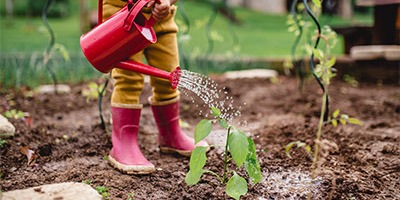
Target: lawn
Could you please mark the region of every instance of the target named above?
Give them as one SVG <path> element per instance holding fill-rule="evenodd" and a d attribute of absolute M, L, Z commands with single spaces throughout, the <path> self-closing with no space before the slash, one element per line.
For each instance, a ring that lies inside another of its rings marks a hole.
<path fill-rule="evenodd" d="M 220 15 L 218 15 L 215 21 L 211 25 L 211 31 L 216 39 L 214 53 L 219 54 L 225 54 L 231 52 L 234 43 L 232 34 L 236 34 L 239 42 L 239 55 L 257 57 L 272 57 L 289 55 L 291 46 L 294 39 L 292 33 L 287 32 L 286 19 L 286 15 L 273 15 L 262 13 L 236 7 L 235 12 L 238 18 L 241 22 L 241 25 L 233 25 Z M 47 47 L 48 39 L 48 35 L 44 27 L 40 18 L 16 17 L 10 24 L 3 15 L 0 21 L 1 29 L 0 42 L 1 40 L 0 53 L 27 52 L 42 51 Z M 192 51 L 199 51 L 203 53 L 207 50 L 208 46 L 205 25 L 209 19 L 213 12 L 209 5 L 191 0 L 184 1 L 184 9 L 190 21 L 190 40 L 185 45 Z M 71 4 L 72 15 L 66 18 L 60 19 L 50 19 L 49 22 L 56 34 L 56 42 L 62 44 L 71 52 L 80 52 L 79 42 L 79 38 L 81 34 L 79 28 L 79 9 L 77 1 L 73 1 Z M 367 24 L 371 24 L 371 20 L 369 16 L 357 16 L 352 20 L 344 20 L 337 17 L 330 18 L 322 15 L 321 20 L 322 24 L 332 25 Z M 180 7 L 177 17 L 178 23 L 182 25 L 182 12 Z M 341 45 L 336 50 L 337 53 L 341 53 Z M 95 3 L 91 2 L 88 7 L 95 7 Z"/>

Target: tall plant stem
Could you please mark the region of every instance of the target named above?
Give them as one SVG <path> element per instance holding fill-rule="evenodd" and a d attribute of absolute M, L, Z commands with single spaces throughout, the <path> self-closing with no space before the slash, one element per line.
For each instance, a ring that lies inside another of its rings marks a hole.
<path fill-rule="evenodd" d="M 296 73 L 300 80 L 298 89 L 300 93 L 302 93 L 305 79 L 304 64 L 305 63 L 301 60 L 299 61 L 296 55 L 296 51 L 299 43 L 303 34 L 303 26 L 300 25 L 300 20 L 298 19 L 296 7 L 297 3 L 297 1 L 293 1 L 291 7 L 290 11 L 291 15 L 292 16 L 297 28 L 298 28 L 299 33 L 296 37 L 291 49 L 292 58 L 292 62 L 293 66 L 295 69 Z"/>
<path fill-rule="evenodd" d="M 321 26 L 318 20 L 314 14 L 313 13 L 307 2 L 307 0 L 303 0 L 303 3 L 309 16 L 311 17 L 317 27 L 318 33 L 314 47 L 314 49 L 317 49 L 318 46 L 321 38 L 322 32 Z M 313 75 L 317 82 L 320 86 L 324 93 L 326 93 L 324 85 L 321 80 L 317 75 L 315 72 L 314 56 L 315 56 L 313 52 L 310 57 L 310 65 L 312 72 Z M 328 97 L 325 99 L 327 107 L 326 105 L 326 110 L 324 110 L 324 118 L 325 122 L 328 118 L 329 110 L 329 99 Z"/>
<path fill-rule="evenodd" d="M 324 125 L 324 114 L 327 108 L 327 104 L 326 104 L 328 96 L 328 89 L 325 85 L 325 88 L 322 99 L 321 110 L 320 116 L 317 133 L 316 136 L 314 150 L 313 162 L 311 168 L 311 177 L 312 179 L 310 183 L 310 191 L 308 195 L 308 199 L 310 200 L 311 199 L 312 187 L 315 177 L 315 172 L 318 161 L 318 159 L 320 148 L 320 141 L 322 133 L 322 129 Z"/>
<path fill-rule="evenodd" d="M 48 63 L 51 58 L 51 52 L 55 44 L 55 34 L 53 30 L 48 22 L 47 15 L 51 5 L 52 5 L 53 0 L 47 0 L 45 5 L 42 11 L 42 19 L 43 23 L 47 30 L 50 36 L 50 42 L 46 50 L 44 55 L 44 59 L 43 64 L 50 74 L 53 81 L 54 86 L 55 90 L 55 94 L 58 94 L 57 85 L 58 83 L 56 75 L 52 68 L 51 69 L 49 65 L 48 67 Z"/>
<path fill-rule="evenodd" d="M 224 157 L 224 165 L 223 182 L 224 184 L 227 183 L 228 166 L 229 159 L 228 152 L 228 147 L 231 127 L 229 125 L 228 130 L 227 137 L 225 146 Z"/>
<path fill-rule="evenodd" d="M 104 130 L 106 130 L 106 125 L 104 120 L 102 110 L 103 112 L 102 107 L 102 100 L 107 87 L 110 79 L 108 78 L 107 78 L 103 88 L 99 92 L 98 105 L 99 115 L 101 123 L 101 128 Z"/>

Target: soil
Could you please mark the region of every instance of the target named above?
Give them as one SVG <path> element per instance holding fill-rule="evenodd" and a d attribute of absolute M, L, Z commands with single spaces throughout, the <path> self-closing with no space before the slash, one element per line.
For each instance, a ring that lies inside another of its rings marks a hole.
<path fill-rule="evenodd" d="M 298 89 L 299 83 L 295 78 L 279 77 L 279 83 L 274 83 L 267 79 L 246 79 L 228 80 L 216 75 L 213 79 L 233 97 L 235 104 L 241 111 L 241 115 L 233 122 L 252 136 L 257 147 L 259 161 L 263 172 L 263 181 L 256 185 L 249 184 L 249 192 L 241 199 L 305 199 L 310 189 L 315 199 L 400 199 L 400 89 L 398 85 L 387 85 L 368 83 L 361 83 L 356 87 L 336 79 L 329 88 L 331 113 L 336 109 L 362 121 L 363 125 L 340 125 L 336 128 L 331 125 L 323 126 L 323 148 L 318 169 L 318 175 L 311 185 L 310 172 L 312 158 L 308 153 L 300 148 L 293 148 L 291 152 L 292 158 L 286 156 L 284 148 L 289 142 L 302 141 L 313 147 L 320 113 L 321 99 L 321 91 L 315 80 L 307 80 L 301 93 Z M 30 113 L 25 119 L 10 119 L 17 131 L 13 138 L 6 139 L 7 143 L 0 148 L 1 191 L 7 191 L 54 183 L 71 181 L 88 183 L 94 188 L 102 185 L 108 189 L 108 199 L 228 199 L 223 187 L 213 175 L 206 174 L 196 186 L 186 186 L 184 179 L 188 169 L 189 158 L 158 152 L 156 126 L 147 99 L 151 92 L 147 85 L 140 101 L 144 104 L 140 128 L 140 146 L 144 154 L 156 167 L 157 171 L 150 175 L 125 175 L 114 169 L 109 165 L 106 159 L 111 148 L 109 103 L 111 87 L 110 86 L 102 103 L 108 132 L 101 128 L 96 100 L 88 100 L 82 94 L 82 89 L 87 87 L 87 83 L 72 85 L 72 92 L 68 94 L 32 94 L 28 89 L 1 91 L 0 105 L 5 109 L 15 109 Z M 181 116 L 183 121 L 191 125 L 184 128 L 188 133 L 192 132 L 195 126 L 204 116 L 199 115 L 200 109 L 205 114 L 203 103 L 195 98 L 193 103 L 188 91 L 189 96 L 181 95 Z M 207 168 L 217 172 L 222 172 L 221 148 L 212 148 L 208 153 Z M 39 156 L 29 165 L 27 157 L 19 151 L 26 145 Z M 238 169 L 239 174 L 246 176 L 243 169 Z M 216 134 L 224 132 L 216 130 Z"/>

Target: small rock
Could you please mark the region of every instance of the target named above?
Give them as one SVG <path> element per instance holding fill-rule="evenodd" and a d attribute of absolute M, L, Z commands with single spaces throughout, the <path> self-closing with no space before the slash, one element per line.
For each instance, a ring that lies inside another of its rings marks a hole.
<path fill-rule="evenodd" d="M 0 115 L 0 137 L 10 137 L 14 136 L 15 132 L 15 127 L 9 122 L 7 118 L 6 118 L 2 115 Z"/>
<path fill-rule="evenodd" d="M 1 197 L 2 200 L 28 199 L 33 200 L 52 200 L 56 199 L 69 200 L 101 200 L 102 196 L 95 190 L 87 184 L 79 183 L 67 182 L 63 183 L 44 185 L 30 188 L 26 189 L 16 190 L 3 193 Z"/>
<path fill-rule="evenodd" d="M 42 94 L 54 94 L 57 88 L 57 92 L 61 94 L 62 93 L 70 93 L 71 91 L 71 90 L 70 86 L 61 84 L 60 84 L 55 87 L 53 86 L 55 85 L 43 85 L 36 88 L 37 93 Z"/>

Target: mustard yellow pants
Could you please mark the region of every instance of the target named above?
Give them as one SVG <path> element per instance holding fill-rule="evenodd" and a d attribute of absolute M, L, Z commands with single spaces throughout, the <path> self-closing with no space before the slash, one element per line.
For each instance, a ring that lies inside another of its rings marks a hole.
<path fill-rule="evenodd" d="M 142 51 L 129 58 L 132 60 L 143 63 L 143 59 L 145 58 L 148 65 L 170 72 L 172 72 L 179 64 L 179 59 L 177 43 L 177 34 L 178 28 L 174 20 L 176 7 L 172 5 L 170 15 L 153 26 L 157 36 L 157 42 L 150 45 Z M 111 101 L 114 104 L 139 104 L 139 98 L 142 92 L 144 84 L 144 78 L 142 74 L 126 70 L 114 68 L 111 73 L 114 80 L 114 88 Z M 168 80 L 155 77 L 150 77 L 150 85 L 152 86 L 153 100 L 159 102 L 176 98 L 179 94 L 179 91 L 172 89 L 169 81 Z M 119 0 L 103 0 L 103 19 L 106 19 L 121 9 L 126 3 L 126 2 Z M 150 15 L 151 11 L 143 11 L 146 17 Z"/>

